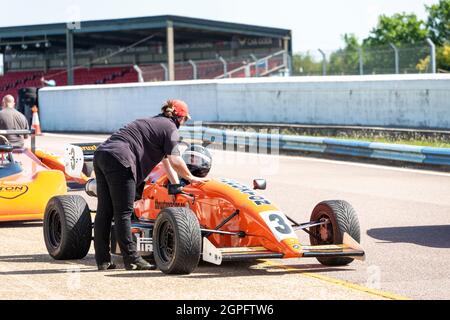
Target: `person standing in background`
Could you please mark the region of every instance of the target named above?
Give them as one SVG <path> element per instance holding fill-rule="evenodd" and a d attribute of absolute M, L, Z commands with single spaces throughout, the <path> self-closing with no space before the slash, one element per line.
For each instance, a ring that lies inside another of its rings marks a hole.
<path fill-rule="evenodd" d="M 15 98 L 11 95 L 5 95 L 2 100 L 2 109 L 0 112 L 0 130 L 29 130 L 29 124 L 27 120 L 24 115 L 15 109 Z M 13 146 L 19 148 L 23 148 L 24 144 L 24 139 L 28 138 L 28 135 L 6 135 L 6 137 Z"/>

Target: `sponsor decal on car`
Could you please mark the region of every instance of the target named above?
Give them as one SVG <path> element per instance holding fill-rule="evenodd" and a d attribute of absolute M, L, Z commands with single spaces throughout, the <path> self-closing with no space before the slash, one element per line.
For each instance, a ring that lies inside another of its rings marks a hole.
<path fill-rule="evenodd" d="M 298 239 L 287 218 L 283 213 L 279 211 L 272 210 L 270 211 L 261 212 L 260 215 L 264 220 L 271 230 L 274 235 L 278 241 L 282 241 L 288 239 Z"/>
<path fill-rule="evenodd" d="M 153 243 L 152 238 L 144 238 L 137 235 L 136 238 L 136 242 L 137 250 L 141 252 L 153 252 Z"/>
<path fill-rule="evenodd" d="M 262 196 L 259 195 L 248 187 L 237 182 L 233 180 L 224 178 L 222 178 L 218 180 L 228 185 L 235 189 L 239 190 L 241 193 L 246 194 L 248 195 L 248 199 L 252 201 L 254 203 L 259 206 L 262 205 L 269 205 L 272 203 L 271 202 Z"/>
<path fill-rule="evenodd" d="M 97 149 L 97 145 L 86 145 L 84 146 L 80 146 L 80 148 L 84 151 L 96 151 Z"/>
<path fill-rule="evenodd" d="M 166 201 L 160 201 L 156 200 L 155 203 L 155 209 L 164 209 L 170 207 L 185 207 L 185 203 L 172 202 Z"/>
<path fill-rule="evenodd" d="M 0 184 L 0 198 L 11 200 L 19 197 L 26 193 L 28 190 L 28 186 L 24 185 L 10 185 Z"/>

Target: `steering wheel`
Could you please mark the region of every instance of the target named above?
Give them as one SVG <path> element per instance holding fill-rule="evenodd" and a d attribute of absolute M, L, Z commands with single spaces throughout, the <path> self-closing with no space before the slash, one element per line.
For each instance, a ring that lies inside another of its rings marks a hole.
<path fill-rule="evenodd" d="M 13 150 L 13 146 L 10 144 L 8 139 L 4 136 L 0 135 L 0 168 L 2 168 L 5 164 L 5 159 L 7 164 L 9 162 L 11 161 L 11 157 L 10 152 L 14 151 Z M 5 158 L 5 154 L 6 152 L 6 156 Z"/>
<path fill-rule="evenodd" d="M 13 148 L 9 141 L 5 136 L 1 135 L 0 136 L 0 152 L 12 152 Z"/>
<path fill-rule="evenodd" d="M 178 143 L 178 149 L 180 152 L 180 154 L 182 154 L 191 147 L 191 143 L 187 142 L 183 140 Z"/>
<path fill-rule="evenodd" d="M 1 144 L 4 144 L 9 145 L 10 144 L 9 141 L 5 136 L 1 135 L 0 136 L 0 140 L 3 140 L 4 143 Z"/>

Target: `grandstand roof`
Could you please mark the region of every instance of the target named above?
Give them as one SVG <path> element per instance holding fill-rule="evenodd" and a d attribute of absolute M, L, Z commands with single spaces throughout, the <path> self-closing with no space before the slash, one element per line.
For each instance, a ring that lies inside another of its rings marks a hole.
<path fill-rule="evenodd" d="M 191 42 L 208 39 L 230 41 L 233 36 L 248 36 L 278 38 L 291 38 L 291 30 L 283 29 L 201 19 L 169 15 L 119 19 L 88 21 L 82 21 L 74 31 L 76 37 L 75 44 L 77 48 L 88 48 L 99 44 L 120 46 L 134 43 L 150 35 L 156 34 L 152 41 L 165 41 L 167 25 L 170 20 L 175 28 L 175 42 Z M 46 38 L 51 41 L 53 48 L 61 48 L 65 47 L 67 23 L 47 24 L 0 28 L 1 46 L 10 43 L 18 44 L 24 41 L 34 41 Z"/>

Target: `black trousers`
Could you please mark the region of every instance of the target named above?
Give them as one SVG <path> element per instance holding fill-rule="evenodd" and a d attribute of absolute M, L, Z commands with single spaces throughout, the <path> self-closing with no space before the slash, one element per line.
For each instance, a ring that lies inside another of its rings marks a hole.
<path fill-rule="evenodd" d="M 125 262 L 133 262 L 138 256 L 135 243 L 132 241 L 131 226 L 131 217 L 133 213 L 133 207 L 136 191 L 136 183 L 134 179 L 130 168 L 124 167 L 115 157 L 108 153 L 99 151 L 95 153 L 94 162 L 94 170 L 96 175 L 98 203 L 94 226 L 94 238 L 95 256 L 97 264 L 99 264 L 111 261 L 110 246 L 110 237 L 112 220 L 114 219 L 116 237 Z"/>

